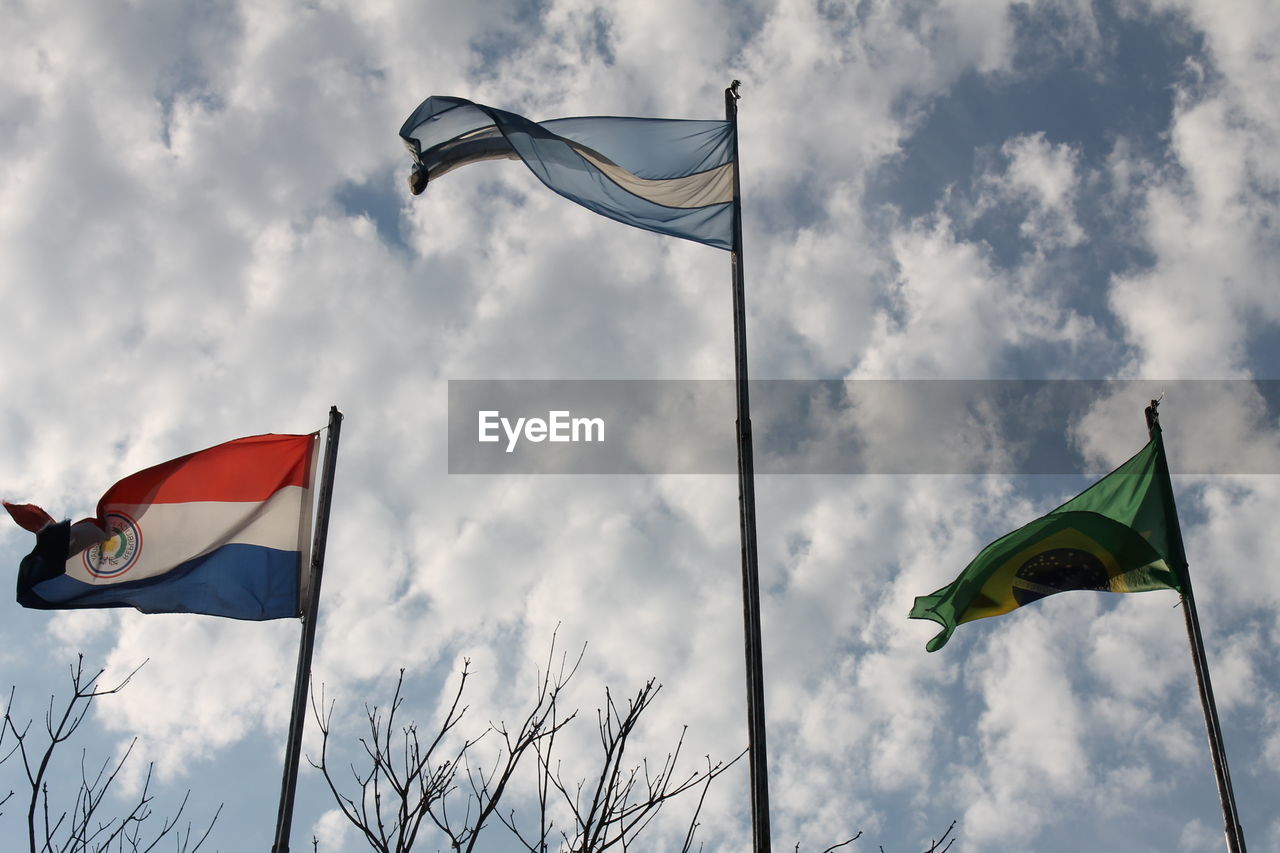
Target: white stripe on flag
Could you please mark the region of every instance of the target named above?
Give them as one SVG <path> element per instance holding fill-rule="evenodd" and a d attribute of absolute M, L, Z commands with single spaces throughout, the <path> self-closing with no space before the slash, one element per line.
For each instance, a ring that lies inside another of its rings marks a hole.
<path fill-rule="evenodd" d="M 666 179 L 648 179 L 642 178 L 603 158 L 590 149 L 570 142 L 575 151 L 624 189 L 641 198 L 669 207 L 693 209 L 733 201 L 733 162 L 727 163 L 708 171 L 682 177 Z"/>
<path fill-rule="evenodd" d="M 132 532 L 126 532 L 123 537 L 110 540 L 102 546 L 106 553 L 120 555 L 116 561 L 99 562 L 97 548 L 71 556 L 67 563 L 66 575 L 86 583 L 105 584 L 137 580 L 160 575 L 188 561 L 228 544 L 245 544 L 287 551 L 305 551 L 305 543 L 298 519 L 309 491 L 299 486 L 285 486 L 263 502 L 233 502 L 207 501 L 142 505 L 113 505 L 107 508 L 109 523 L 113 511 L 124 512 L 136 522 L 141 541 L 140 549 Z M 97 574 L 86 568 L 86 561 L 96 566 Z"/>

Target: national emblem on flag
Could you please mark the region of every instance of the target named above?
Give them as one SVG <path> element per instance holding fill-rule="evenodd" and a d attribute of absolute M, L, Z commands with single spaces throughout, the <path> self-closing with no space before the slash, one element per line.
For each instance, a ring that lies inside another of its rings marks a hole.
<path fill-rule="evenodd" d="M 317 434 L 299 435 L 262 435 L 237 439 L 151 467 L 117 482 L 99 499 L 96 516 L 76 522 L 58 522 L 37 505 L 3 503 L 17 524 L 36 534 L 36 547 L 21 563 L 17 586 L 18 603 L 41 610 L 130 606 L 147 613 L 187 612 L 254 620 L 300 616 L 303 570 L 308 558 Z"/>

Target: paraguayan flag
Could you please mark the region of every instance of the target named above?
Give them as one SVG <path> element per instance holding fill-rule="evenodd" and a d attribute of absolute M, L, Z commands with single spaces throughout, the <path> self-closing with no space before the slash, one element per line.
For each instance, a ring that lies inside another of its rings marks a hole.
<path fill-rule="evenodd" d="M 36 547 L 21 563 L 18 579 L 18 602 L 39 609 L 133 607 L 145 613 L 197 613 L 251 620 L 297 617 L 305 590 L 303 571 L 308 561 L 316 435 L 261 435 L 238 439 L 166 462 L 129 476 L 112 486 L 99 501 L 96 516 L 77 522 L 57 521 L 37 505 L 3 503 L 18 524 L 36 535 Z"/>

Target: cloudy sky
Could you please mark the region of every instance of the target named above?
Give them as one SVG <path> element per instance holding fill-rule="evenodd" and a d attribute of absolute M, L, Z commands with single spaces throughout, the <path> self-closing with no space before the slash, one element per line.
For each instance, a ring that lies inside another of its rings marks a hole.
<path fill-rule="evenodd" d="M 587 774 L 592 720 L 607 687 L 626 695 L 654 676 L 664 685 L 635 753 L 662 756 L 687 724 L 687 755 L 729 758 L 746 746 L 736 482 L 727 475 L 449 475 L 449 379 L 729 379 L 733 374 L 728 254 L 607 221 L 549 192 L 518 162 L 472 165 L 409 197 L 399 124 L 428 94 L 456 95 L 539 119 L 600 114 L 720 119 L 725 85 L 741 79 L 740 136 L 751 373 L 767 379 L 1147 379 L 1170 383 L 1162 410 L 1175 473 L 1175 482 L 1243 824 L 1254 849 L 1280 849 L 1273 794 L 1280 784 L 1279 451 L 1275 397 L 1244 381 L 1181 395 L 1176 380 L 1273 378 L 1280 351 L 1280 62 L 1280 14 L 1270 0 L 1005 0 L 701 2 L 586 0 L 43 3 L 7 0 L 0 43 L 0 285 L 6 322 L 0 385 L 0 494 L 80 518 L 115 479 L 165 459 L 245 434 L 318 430 L 331 403 L 346 412 L 314 674 L 335 704 L 335 738 L 350 755 L 365 702 L 386 702 L 402 667 L 410 684 L 406 714 L 429 722 L 465 656 L 471 658 L 470 726 L 518 716 L 557 628 L 560 649 L 587 648 L 572 700 L 584 712 L 566 758 Z M 905 618 L 913 598 L 947 584 L 986 542 L 1051 508 L 1089 482 L 1083 476 L 1003 474 L 770 475 L 757 482 L 774 849 L 819 850 L 864 829 L 856 849 L 913 852 L 956 819 L 962 851 L 1221 850 L 1221 820 L 1176 596 L 1074 593 L 962 628 L 943 651 L 924 653 L 935 625 Z M 299 626 L 107 611 L 44 614 L 9 604 L 0 623 L 0 684 L 17 684 L 16 716 L 38 718 L 78 652 L 116 675 L 150 661 L 123 693 L 103 701 L 81 734 L 92 758 L 140 740 L 121 788 L 134 790 L 153 761 L 164 810 L 190 787 L 197 821 L 227 804 L 210 843 L 224 851 L 269 849 Z M 1057 439 L 1094 471 L 1141 448 L 1145 391 L 1118 384 L 1058 421 Z M 853 409 L 868 440 L 946 445 L 951 417 L 874 398 Z M 293 848 L 360 851 L 316 773 L 303 769 Z M 721 778 L 701 819 L 707 850 L 747 850 L 746 767 Z M 0 561 L 15 570 L 31 536 L 0 525 Z M 26 842 L 21 805 L 0 816 L 4 847 Z M 678 805 L 645 846 L 660 851 L 681 830 Z M 13 761 L 0 767 L 0 789 L 23 785 Z M 67 786 L 79 748 L 56 777 Z M 490 850 L 513 849 L 497 827 Z"/>

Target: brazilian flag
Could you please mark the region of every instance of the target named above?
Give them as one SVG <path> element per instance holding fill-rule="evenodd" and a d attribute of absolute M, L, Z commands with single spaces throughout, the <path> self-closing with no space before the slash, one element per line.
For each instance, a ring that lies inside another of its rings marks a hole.
<path fill-rule="evenodd" d="M 909 617 L 932 620 L 942 625 L 944 630 L 928 642 L 929 653 L 943 647 L 959 624 L 998 615 L 1058 592 L 1080 589 L 1125 593 L 1161 589 L 1185 592 L 1186 563 L 1161 435 L 1157 425 L 1151 441 L 1134 457 L 1067 503 L 988 545 L 952 583 L 930 595 L 917 597 Z"/>

